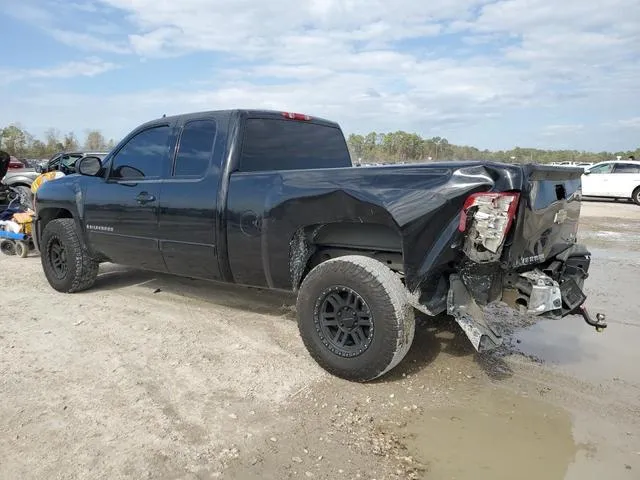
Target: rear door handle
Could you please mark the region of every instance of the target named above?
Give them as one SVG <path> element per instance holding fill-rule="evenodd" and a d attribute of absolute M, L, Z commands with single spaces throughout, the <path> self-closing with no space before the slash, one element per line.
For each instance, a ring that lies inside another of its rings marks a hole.
<path fill-rule="evenodd" d="M 155 201 L 155 196 L 149 194 L 149 193 L 145 192 L 141 192 L 136 198 L 136 200 L 139 204 L 143 205 L 147 203 Z"/>

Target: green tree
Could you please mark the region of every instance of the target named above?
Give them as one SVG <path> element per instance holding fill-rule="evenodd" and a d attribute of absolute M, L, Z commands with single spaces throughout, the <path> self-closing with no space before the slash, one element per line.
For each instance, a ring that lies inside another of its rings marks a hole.
<path fill-rule="evenodd" d="M 46 158 L 48 155 L 47 147 L 44 142 L 36 138 L 32 143 L 30 148 L 29 155 L 30 157 L 38 159 Z"/>
<path fill-rule="evenodd" d="M 27 152 L 28 142 L 28 135 L 18 124 L 12 124 L 3 129 L 1 139 L 2 147 L 11 155 L 18 157 L 24 157 Z"/>
<path fill-rule="evenodd" d="M 364 153 L 364 137 L 361 135 L 351 134 L 348 138 L 347 142 L 353 162 L 358 162 L 363 157 Z"/>
<path fill-rule="evenodd" d="M 49 128 L 45 133 L 45 139 L 46 151 L 49 156 L 53 154 L 64 150 L 64 146 L 60 139 L 60 131 L 54 128 Z"/>
<path fill-rule="evenodd" d="M 79 144 L 77 139 L 74 133 L 70 132 L 65 135 L 62 144 L 63 142 L 63 147 L 64 151 L 72 151 L 76 150 L 76 152 L 79 148 Z"/>
<path fill-rule="evenodd" d="M 86 136 L 84 144 L 84 149 L 91 151 L 98 151 L 106 149 L 106 142 L 104 137 L 99 130 L 88 130 Z"/>

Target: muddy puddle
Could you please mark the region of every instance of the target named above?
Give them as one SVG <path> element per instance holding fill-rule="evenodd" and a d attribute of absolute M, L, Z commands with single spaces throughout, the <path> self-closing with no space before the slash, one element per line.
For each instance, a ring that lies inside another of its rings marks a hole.
<path fill-rule="evenodd" d="M 431 480 L 450 479 L 464 480 L 491 479 L 550 480 L 563 479 L 578 450 L 574 442 L 570 416 L 566 411 L 538 400 L 519 396 L 500 388 L 480 392 L 466 404 L 425 411 L 421 417 L 401 428 L 398 434 L 411 456 L 427 467 L 423 477 Z"/>
<path fill-rule="evenodd" d="M 587 305 L 594 317 L 596 312 L 606 313 L 608 326 L 602 333 L 598 333 L 578 316 L 571 316 L 556 320 L 541 320 L 531 327 L 516 331 L 514 335 L 518 342 L 514 347 L 517 351 L 540 359 L 579 379 L 596 382 L 622 380 L 631 384 L 640 385 L 640 372 L 636 362 L 640 329 L 640 315 L 638 311 L 638 272 L 640 268 L 640 253 L 611 249 L 590 248 L 593 256 L 590 277 L 586 283 Z"/>

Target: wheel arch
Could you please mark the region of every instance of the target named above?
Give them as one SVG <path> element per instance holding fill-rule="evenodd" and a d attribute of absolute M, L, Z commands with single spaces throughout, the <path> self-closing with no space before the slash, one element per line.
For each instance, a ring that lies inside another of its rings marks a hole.
<path fill-rule="evenodd" d="M 40 227 L 43 232 L 47 224 L 51 221 L 55 219 L 62 218 L 75 218 L 70 210 L 64 208 L 54 207 L 50 207 L 38 211 L 38 219 L 40 223 Z M 76 224 L 78 223 L 76 219 Z"/>
<path fill-rule="evenodd" d="M 47 225 L 53 220 L 60 218 L 74 218 L 77 228 L 79 228 L 79 223 L 70 210 L 65 208 L 57 207 L 48 207 L 46 208 L 38 209 L 38 213 L 35 225 L 35 234 L 33 238 L 37 249 L 40 251 L 41 237 Z M 82 236 L 83 234 L 82 230 L 79 230 Z"/>
<path fill-rule="evenodd" d="M 631 198 L 636 204 L 640 205 L 640 184 L 633 189 L 633 190 L 631 194 Z"/>
<path fill-rule="evenodd" d="M 330 259 L 350 255 L 360 255 L 376 259 L 390 268 L 397 271 L 403 270 L 403 249 L 402 238 L 399 231 L 385 224 L 353 222 L 333 222 L 310 225 L 299 228 L 295 233 L 290 243 L 290 256 L 289 260 L 293 291 L 297 291 L 305 277 L 314 267 Z"/>

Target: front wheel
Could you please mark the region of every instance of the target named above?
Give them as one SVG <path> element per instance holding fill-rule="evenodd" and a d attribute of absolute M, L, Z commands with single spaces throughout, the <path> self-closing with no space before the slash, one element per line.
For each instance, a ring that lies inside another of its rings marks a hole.
<path fill-rule="evenodd" d="M 632 195 L 632 200 L 638 205 L 640 205 L 640 187 L 639 187 L 635 189 Z"/>
<path fill-rule="evenodd" d="M 314 360 L 329 373 L 348 380 L 361 382 L 370 381 L 385 374 L 397 365 L 406 355 L 413 340 L 415 329 L 414 310 L 408 303 L 405 287 L 395 273 L 377 260 L 361 256 L 345 256 L 326 261 L 315 267 L 303 281 L 298 295 L 297 306 L 299 331 L 305 345 Z"/>
<path fill-rule="evenodd" d="M 45 275 L 49 283 L 55 290 L 66 293 L 78 292 L 89 288 L 94 284 L 98 271 L 98 263 L 89 254 L 77 232 L 74 220 L 69 218 L 51 220 L 44 229 L 40 246 L 41 250 L 41 261 Z"/>

